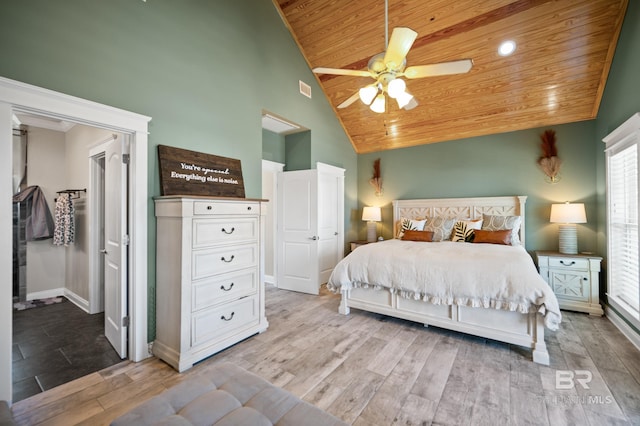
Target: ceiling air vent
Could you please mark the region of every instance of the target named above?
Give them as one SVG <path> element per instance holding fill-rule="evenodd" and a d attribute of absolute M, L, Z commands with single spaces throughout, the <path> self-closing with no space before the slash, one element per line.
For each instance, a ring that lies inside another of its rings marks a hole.
<path fill-rule="evenodd" d="M 307 84 L 300 80 L 299 81 L 299 89 L 301 94 L 309 98 L 311 98 L 311 87 Z"/>
<path fill-rule="evenodd" d="M 274 133 L 280 134 L 290 132 L 294 130 L 300 129 L 300 126 L 294 124 L 268 114 L 264 114 L 262 117 L 262 128 L 270 131 Z"/>

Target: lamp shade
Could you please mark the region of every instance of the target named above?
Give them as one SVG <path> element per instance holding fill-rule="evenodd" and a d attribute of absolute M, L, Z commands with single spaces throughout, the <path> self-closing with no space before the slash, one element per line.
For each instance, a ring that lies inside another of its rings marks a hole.
<path fill-rule="evenodd" d="M 583 203 L 567 203 L 561 204 L 552 204 L 550 218 L 550 222 L 555 223 L 587 223 L 585 208 Z"/>
<path fill-rule="evenodd" d="M 381 221 L 381 211 L 380 207 L 364 207 L 363 209 L 362 220 L 365 221 L 375 221 L 373 222 Z"/>

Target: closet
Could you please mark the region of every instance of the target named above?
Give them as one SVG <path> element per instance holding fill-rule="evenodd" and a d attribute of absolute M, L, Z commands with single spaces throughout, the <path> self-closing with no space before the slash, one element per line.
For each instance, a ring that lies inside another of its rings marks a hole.
<path fill-rule="evenodd" d="M 315 169 L 280 172 L 278 176 L 277 201 L 278 205 L 277 244 L 277 282 L 279 288 L 313 294 L 319 294 L 320 286 L 327 281 L 334 267 L 344 254 L 344 169 L 318 162 Z"/>

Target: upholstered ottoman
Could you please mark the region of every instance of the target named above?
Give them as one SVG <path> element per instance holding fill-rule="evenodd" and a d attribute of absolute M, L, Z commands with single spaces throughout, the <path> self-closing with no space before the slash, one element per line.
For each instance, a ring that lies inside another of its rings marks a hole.
<path fill-rule="evenodd" d="M 170 425 L 314 425 L 347 425 L 335 417 L 283 390 L 256 375 L 230 363 L 222 363 L 215 366 L 203 375 L 184 381 L 149 400 L 113 421 L 111 425 L 151 425 L 155 424 Z"/>

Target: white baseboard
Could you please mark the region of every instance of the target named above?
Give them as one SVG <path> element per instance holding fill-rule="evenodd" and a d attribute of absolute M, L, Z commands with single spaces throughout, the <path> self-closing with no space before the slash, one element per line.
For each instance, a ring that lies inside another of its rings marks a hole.
<path fill-rule="evenodd" d="M 72 291 L 68 289 L 64 289 L 64 296 L 81 309 L 87 313 L 89 313 L 89 302 Z"/>
<path fill-rule="evenodd" d="M 51 289 L 43 291 L 27 293 L 26 300 L 33 300 L 50 298 L 64 296 L 65 294 L 65 288 L 57 288 L 55 289 Z"/>
<path fill-rule="evenodd" d="M 621 332 L 639 351 L 640 349 L 640 335 L 633 329 L 612 309 L 607 305 L 605 305 L 605 314 L 607 317 Z"/>
<path fill-rule="evenodd" d="M 268 284 L 275 285 L 275 277 L 271 275 L 265 275 L 264 278 L 265 283 Z"/>
<path fill-rule="evenodd" d="M 88 301 L 74 293 L 74 292 L 68 289 L 64 288 L 58 288 L 37 292 L 27 293 L 27 300 L 46 299 L 46 298 L 59 297 L 63 296 L 65 297 L 85 312 L 89 313 L 89 305 Z"/>

